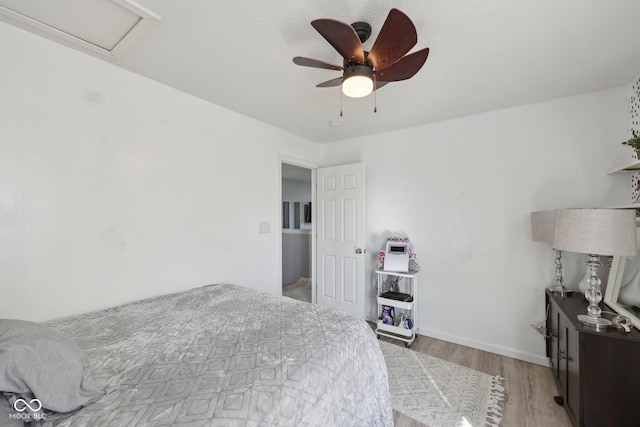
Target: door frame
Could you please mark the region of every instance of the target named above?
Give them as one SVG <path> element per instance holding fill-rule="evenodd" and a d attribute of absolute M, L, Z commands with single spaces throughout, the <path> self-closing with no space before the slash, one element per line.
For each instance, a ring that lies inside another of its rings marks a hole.
<path fill-rule="evenodd" d="M 282 281 L 283 277 L 282 264 L 282 178 L 282 164 L 289 164 L 311 170 L 311 214 L 312 218 L 311 235 L 311 283 L 312 303 L 316 305 L 316 217 L 317 219 L 316 210 L 317 206 L 316 199 L 316 170 L 319 166 L 315 163 L 298 158 L 280 154 L 278 157 L 278 175 L 279 179 L 278 184 L 278 216 L 279 220 L 277 229 L 279 236 L 277 240 L 277 275 L 279 283 L 280 295 L 282 295 Z"/>

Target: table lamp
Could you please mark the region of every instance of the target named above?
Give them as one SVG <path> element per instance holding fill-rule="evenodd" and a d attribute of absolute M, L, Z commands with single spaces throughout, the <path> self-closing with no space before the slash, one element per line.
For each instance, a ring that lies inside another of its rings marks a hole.
<path fill-rule="evenodd" d="M 554 239 L 555 225 L 556 210 L 549 210 L 545 211 L 539 211 L 530 213 L 531 219 L 532 240 L 552 243 Z M 565 289 L 563 282 L 563 278 L 562 255 L 560 250 L 554 248 L 555 252 L 555 272 L 556 282 L 555 286 L 552 286 L 548 289 L 553 292 L 559 292 L 564 296 Z"/>
<path fill-rule="evenodd" d="M 564 209 L 556 211 L 553 247 L 558 250 L 583 253 L 588 255 L 587 265 L 589 270 L 589 287 L 585 293 L 585 297 L 589 302 L 586 314 L 577 315 L 579 321 L 586 325 L 598 328 L 611 326 L 610 320 L 601 317 L 601 310 L 598 304 L 602 300 L 601 283 L 597 270 L 601 266 L 599 255 L 612 256 L 636 256 L 636 241 L 635 210 L 629 209 Z"/>

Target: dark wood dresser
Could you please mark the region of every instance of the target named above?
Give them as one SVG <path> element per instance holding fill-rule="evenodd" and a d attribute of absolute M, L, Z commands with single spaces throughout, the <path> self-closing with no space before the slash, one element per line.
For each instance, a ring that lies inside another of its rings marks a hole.
<path fill-rule="evenodd" d="M 576 292 L 564 296 L 546 291 L 547 320 L 546 352 L 559 392 L 556 402 L 562 403 L 574 425 L 587 427 L 630 426 L 640 425 L 640 332 L 633 327 L 630 334 L 615 328 L 599 330 L 584 325 L 577 320 L 577 314 L 586 313 L 587 302 L 583 294 Z M 599 303 L 603 311 L 613 311 L 604 304 Z"/>

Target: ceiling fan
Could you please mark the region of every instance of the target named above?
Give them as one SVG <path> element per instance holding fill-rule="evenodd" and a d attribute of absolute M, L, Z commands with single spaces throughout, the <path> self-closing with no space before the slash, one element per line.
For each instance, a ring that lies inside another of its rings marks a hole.
<path fill-rule="evenodd" d="M 394 8 L 389 13 L 370 51 L 365 52 L 362 45 L 371 35 L 371 26 L 364 22 L 357 22 L 351 25 L 332 19 L 318 19 L 311 22 L 312 26 L 333 46 L 344 59 L 342 67 L 318 60 L 299 56 L 293 58 L 293 62 L 298 65 L 340 71 L 344 72 L 342 76 L 320 83 L 316 87 L 333 87 L 342 85 L 342 92 L 349 97 L 364 97 L 388 83 L 408 79 L 414 76 L 424 64 L 429 54 L 429 48 L 425 48 L 405 56 L 417 43 L 417 34 L 414 24 L 404 13 Z"/>

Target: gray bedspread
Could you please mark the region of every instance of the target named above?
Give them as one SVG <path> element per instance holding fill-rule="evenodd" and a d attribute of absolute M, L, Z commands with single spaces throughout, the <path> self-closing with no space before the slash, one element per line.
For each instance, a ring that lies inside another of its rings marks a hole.
<path fill-rule="evenodd" d="M 63 426 L 158 426 L 165 425 L 212 426 L 393 426 L 386 367 L 374 333 L 365 322 L 337 311 L 232 285 L 208 286 L 170 295 L 153 298 L 97 312 L 45 323 L 50 327 L 74 340 L 86 353 L 92 364 L 92 372 L 96 385 L 107 390 L 106 397 L 80 410 L 59 424 Z"/>

